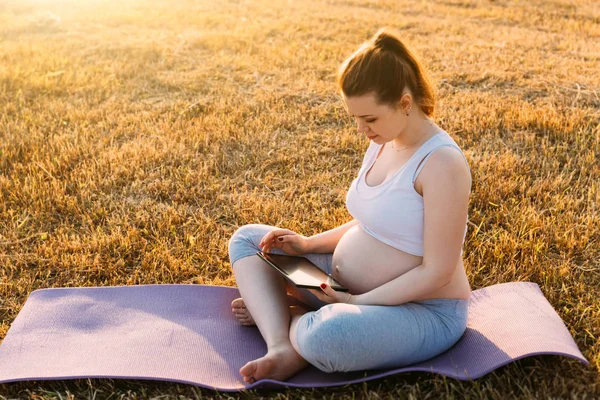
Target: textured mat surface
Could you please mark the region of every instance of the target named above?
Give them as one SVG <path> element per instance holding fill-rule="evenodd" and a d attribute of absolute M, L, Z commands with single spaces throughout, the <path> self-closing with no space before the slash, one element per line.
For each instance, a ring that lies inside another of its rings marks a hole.
<path fill-rule="evenodd" d="M 428 371 L 463 380 L 478 378 L 503 365 L 524 357 L 540 354 L 551 354 L 569 356 L 588 364 L 561 319 L 543 295 L 537 284 L 529 282 L 510 282 L 472 291 L 467 330 L 458 343 L 446 352 L 426 361 L 402 368 L 361 372 L 326 374 L 310 366 L 285 382 L 262 380 L 247 386 L 240 377 L 239 370 L 246 362 L 264 355 L 266 347 L 257 328 L 240 326 L 231 312 L 230 302 L 240 294 L 236 288 L 216 286 L 178 284 L 40 289 L 31 293 L 0 346 L 0 383 L 16 381 L 93 378 L 153 379 L 186 383 L 224 391 L 237 391 L 245 388 L 302 387 L 335 386 L 377 378 L 405 371 Z"/>

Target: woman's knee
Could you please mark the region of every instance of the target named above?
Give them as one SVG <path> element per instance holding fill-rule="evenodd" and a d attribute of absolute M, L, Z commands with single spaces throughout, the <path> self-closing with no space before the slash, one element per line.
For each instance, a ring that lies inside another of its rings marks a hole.
<path fill-rule="evenodd" d="M 231 264 L 232 264 L 239 259 L 250 255 L 254 255 L 259 249 L 258 245 L 263 237 L 275 227 L 262 224 L 247 224 L 238 228 L 229 239 L 228 244 L 228 251 Z"/>
<path fill-rule="evenodd" d="M 348 358 L 352 350 L 355 332 L 351 332 L 352 328 L 348 323 L 348 313 L 352 314 L 361 311 L 353 305 L 337 303 L 327 305 L 316 311 L 304 314 L 298 322 L 296 333 L 296 342 L 300 355 L 317 368 L 325 372 L 341 372 L 353 370 Z"/>

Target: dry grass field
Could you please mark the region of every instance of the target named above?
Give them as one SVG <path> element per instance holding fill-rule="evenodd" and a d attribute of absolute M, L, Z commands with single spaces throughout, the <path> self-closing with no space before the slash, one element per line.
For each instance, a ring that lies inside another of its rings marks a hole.
<path fill-rule="evenodd" d="M 244 393 L 235 396 L 291 399 L 312 398 L 600 398 L 600 5 L 588 0 L 513 1 L 509 0 L 380 1 L 372 0 L 271 1 L 217 0 L 0 0 L 0 340 L 4 337 L 31 291 L 42 288 L 153 284 L 160 283 L 235 285 L 227 251 L 228 239 L 241 224 L 258 223 L 277 225 L 310 236 L 351 220 L 343 200 L 368 144 L 336 93 L 335 73 L 341 61 L 382 26 L 398 28 L 425 63 L 439 96 L 434 120 L 454 137 L 468 158 L 473 176 L 469 229 L 464 250 L 466 268 L 473 290 L 508 281 L 536 282 L 569 329 L 590 365 L 560 356 L 538 356 L 519 360 L 470 383 L 425 373 L 406 373 L 360 385 L 326 389 Z M 24 382 L 0 385 L 0 398 L 47 399 L 98 398 L 228 398 L 225 394 L 177 383 L 102 379 Z"/>

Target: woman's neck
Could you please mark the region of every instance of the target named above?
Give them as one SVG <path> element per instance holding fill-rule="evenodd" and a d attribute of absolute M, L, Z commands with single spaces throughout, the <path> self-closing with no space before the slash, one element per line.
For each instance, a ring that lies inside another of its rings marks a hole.
<path fill-rule="evenodd" d="M 410 149 L 418 146 L 440 131 L 440 128 L 429 117 L 425 116 L 425 118 L 419 117 L 415 117 L 415 120 L 412 125 L 407 127 L 405 134 L 392 140 L 393 147 L 397 149 Z"/>

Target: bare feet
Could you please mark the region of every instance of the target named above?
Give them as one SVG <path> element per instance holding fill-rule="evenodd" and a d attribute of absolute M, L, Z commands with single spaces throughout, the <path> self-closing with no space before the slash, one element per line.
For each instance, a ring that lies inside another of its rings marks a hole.
<path fill-rule="evenodd" d="M 245 382 L 249 383 L 253 383 L 257 380 L 268 378 L 284 381 L 308 365 L 308 362 L 301 357 L 292 346 L 290 342 L 288 344 L 270 349 L 265 356 L 249 362 L 239 370 Z M 247 326 L 255 326 L 255 323 L 242 298 L 237 298 L 231 302 L 232 311 L 241 324 Z M 290 306 L 290 312 L 291 316 L 305 314 L 307 310 L 298 306 Z"/>
<path fill-rule="evenodd" d="M 232 301 L 231 305 L 232 311 L 240 323 L 245 326 L 254 326 L 256 325 L 242 298 L 237 298 Z M 291 315 L 301 315 L 307 312 L 307 310 L 300 306 L 296 305 L 290 305 L 290 311 Z"/>
<path fill-rule="evenodd" d="M 267 378 L 284 381 L 298 372 L 302 369 L 308 366 L 308 362 L 299 355 L 290 344 L 270 349 L 265 356 L 249 362 L 239 370 L 245 382 L 249 383 L 253 383 L 258 380 Z"/>
<path fill-rule="evenodd" d="M 247 326 L 255 326 L 255 323 L 249 311 L 248 311 L 242 298 L 238 298 L 233 300 L 231 304 L 232 308 L 232 311 L 241 324 Z"/>

